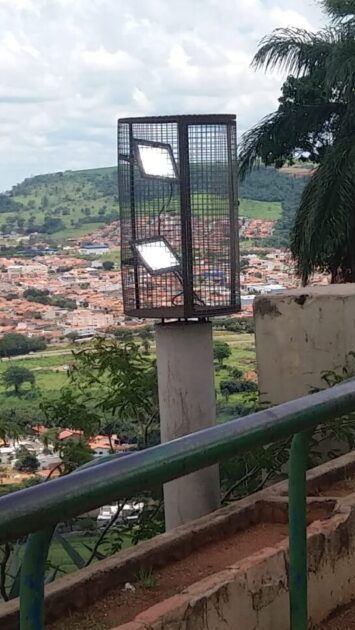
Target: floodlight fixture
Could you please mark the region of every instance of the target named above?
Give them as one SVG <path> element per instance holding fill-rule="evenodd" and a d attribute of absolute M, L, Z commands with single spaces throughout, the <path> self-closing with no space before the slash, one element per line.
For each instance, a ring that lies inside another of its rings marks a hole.
<path fill-rule="evenodd" d="M 177 256 L 164 237 L 158 237 L 160 236 L 134 242 L 133 241 L 132 245 L 140 261 L 151 275 L 159 275 L 180 270 L 181 265 Z"/>
<path fill-rule="evenodd" d="M 138 139 L 134 141 L 134 151 L 137 162 L 141 172 L 144 177 L 157 178 L 170 181 L 178 180 L 178 172 L 176 162 L 170 144 Z"/>
<path fill-rule="evenodd" d="M 234 115 L 215 114 L 128 118 L 118 120 L 118 171 L 121 241 L 121 269 L 124 312 L 128 316 L 145 318 L 200 319 L 240 311 L 239 261 L 237 204 L 237 175 L 236 120 Z"/>

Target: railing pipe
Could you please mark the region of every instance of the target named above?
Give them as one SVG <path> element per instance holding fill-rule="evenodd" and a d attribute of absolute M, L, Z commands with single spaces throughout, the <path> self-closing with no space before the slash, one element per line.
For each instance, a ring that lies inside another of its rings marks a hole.
<path fill-rule="evenodd" d="M 355 412 L 355 388 L 352 380 L 329 389 L 238 419 L 234 420 L 122 458 L 104 463 L 58 479 L 0 498 L 0 543 L 20 538 L 27 534 L 75 517 L 100 506 L 129 496 L 237 455 L 254 447 L 274 442 L 351 412 Z"/>
<path fill-rule="evenodd" d="M 20 596 L 20 630 L 44 630 L 44 593 L 45 571 L 47 557 L 49 548 L 55 528 L 51 527 L 30 535 L 25 546 L 25 551 L 21 569 Z"/>
<path fill-rule="evenodd" d="M 44 594 L 45 570 L 48 553 L 52 538 L 56 528 L 52 526 L 44 530 L 39 531 L 30 535 L 25 545 L 25 551 L 21 566 L 20 587 L 20 630 L 43 630 L 45 626 L 44 623 Z M 82 466 L 74 472 L 76 473 L 83 469 L 91 468 L 100 464 L 100 459 L 95 459 Z M 101 458 L 105 461 L 111 461 L 119 456 L 115 455 L 108 455 Z"/>
<path fill-rule="evenodd" d="M 43 630 L 44 573 L 49 544 L 56 524 L 79 515 L 89 510 L 187 474 L 211 464 L 219 462 L 259 445 L 271 443 L 294 434 L 290 457 L 289 488 L 290 573 L 289 577 L 291 630 L 307 630 L 307 555 L 306 532 L 306 475 L 308 444 L 308 434 L 317 424 L 328 422 L 345 414 L 355 412 L 355 381 L 347 381 L 333 388 L 239 419 L 173 441 L 123 458 L 113 456 L 106 458 L 103 463 L 96 461 L 84 466 L 73 474 L 29 489 L 8 495 L 0 499 L 0 543 L 19 538 L 31 533 L 26 547 L 21 576 L 21 630 Z"/>

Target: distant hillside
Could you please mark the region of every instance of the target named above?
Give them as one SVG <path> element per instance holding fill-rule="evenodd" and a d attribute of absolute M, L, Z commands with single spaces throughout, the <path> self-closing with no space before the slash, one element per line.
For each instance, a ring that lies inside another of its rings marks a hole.
<path fill-rule="evenodd" d="M 32 177 L 13 187 L 9 194 L 0 195 L 0 233 L 6 234 L 15 231 L 20 234 L 43 233 L 48 241 L 61 242 L 69 238 L 88 234 L 104 224 L 117 220 L 119 213 L 117 194 L 117 172 L 115 167 L 77 171 L 68 171 Z M 270 168 L 261 168 L 254 171 L 239 187 L 239 195 L 241 199 L 240 214 L 245 217 L 277 220 L 275 238 L 287 245 L 287 235 L 307 177 L 298 177 Z"/>
<path fill-rule="evenodd" d="M 118 219 L 117 181 L 116 168 L 95 169 L 84 171 L 70 171 L 38 176 L 26 179 L 11 190 L 10 195 L 0 195 L 0 232 L 7 233 L 14 230 L 27 234 L 39 231 L 50 236 L 53 241 L 61 241 L 71 237 L 77 237 L 91 232 L 102 224 L 111 222 Z"/>
<path fill-rule="evenodd" d="M 289 247 L 289 236 L 294 220 L 295 213 L 301 198 L 302 192 L 312 173 L 312 169 L 300 168 L 297 166 L 286 169 L 280 169 L 261 167 L 253 171 L 239 186 L 239 196 L 265 202 L 280 202 L 282 207 L 282 212 L 276 223 L 272 237 L 263 240 L 264 246 L 282 247 Z"/>

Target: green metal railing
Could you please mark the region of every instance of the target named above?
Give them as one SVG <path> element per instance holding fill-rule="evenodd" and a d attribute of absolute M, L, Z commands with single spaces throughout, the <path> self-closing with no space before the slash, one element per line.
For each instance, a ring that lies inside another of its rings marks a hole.
<path fill-rule="evenodd" d="M 307 553 L 306 530 L 306 469 L 309 432 L 319 424 L 329 422 L 341 416 L 355 411 L 355 381 L 348 381 L 330 389 L 192 434 L 156 447 L 121 458 L 113 456 L 104 462 L 86 466 L 73 474 L 0 498 L 0 543 L 18 539 L 30 534 L 27 541 L 21 572 L 20 597 L 20 630 L 42 630 L 44 626 L 44 576 L 47 553 L 56 524 L 75 517 L 109 502 L 116 501 L 237 455 L 257 446 L 268 444 L 293 435 L 289 467 L 289 536 L 290 558 L 289 582 L 290 602 L 290 626 L 292 630 L 307 630 Z"/>

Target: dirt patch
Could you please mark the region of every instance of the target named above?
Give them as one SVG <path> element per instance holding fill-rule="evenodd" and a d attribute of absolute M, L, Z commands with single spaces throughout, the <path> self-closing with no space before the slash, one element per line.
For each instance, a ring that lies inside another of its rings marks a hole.
<path fill-rule="evenodd" d="M 281 316 L 281 313 L 277 307 L 275 303 L 272 302 L 269 298 L 265 297 L 259 297 L 254 303 L 254 314 L 262 317 L 266 316 L 273 317 L 277 317 Z"/>
<path fill-rule="evenodd" d="M 347 607 L 334 612 L 328 619 L 328 620 L 317 626 L 316 630 L 355 630 L 355 601 Z"/>
<path fill-rule="evenodd" d="M 304 168 L 297 166 L 284 166 L 286 167 L 282 167 L 281 172 L 287 174 L 291 175 L 295 177 L 304 177 L 313 175 L 315 168 L 310 168 L 304 167 Z"/>
<path fill-rule="evenodd" d="M 256 525 L 236 534 L 205 546 L 197 550 L 184 559 L 171 563 L 167 566 L 153 572 L 151 576 L 146 578 L 151 584 L 151 588 L 146 588 L 144 575 L 134 583 L 135 592 L 125 591 L 120 588 L 109 593 L 97 603 L 83 611 L 79 611 L 56 623 L 48 626 L 49 630 L 106 630 L 130 621 L 141 612 L 157 603 L 182 591 L 189 586 L 214 573 L 218 572 L 261 549 L 275 545 L 288 535 L 288 529 L 286 524 L 274 523 L 265 523 Z"/>
<path fill-rule="evenodd" d="M 306 520 L 307 526 L 313 522 L 317 520 L 321 520 L 330 516 L 334 508 L 335 502 L 326 502 L 326 505 L 320 505 L 308 506 L 307 511 Z"/>
<path fill-rule="evenodd" d="M 323 489 L 319 489 L 314 495 L 326 497 L 342 497 L 346 496 L 355 492 L 355 477 L 353 478 L 349 478 L 337 480 L 327 487 Z"/>

